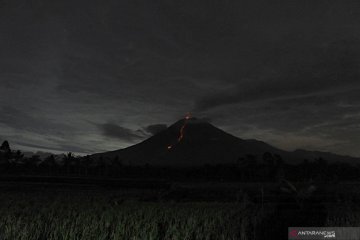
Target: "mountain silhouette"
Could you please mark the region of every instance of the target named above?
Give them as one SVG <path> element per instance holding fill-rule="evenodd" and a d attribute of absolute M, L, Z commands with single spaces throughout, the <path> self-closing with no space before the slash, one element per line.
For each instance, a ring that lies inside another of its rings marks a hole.
<path fill-rule="evenodd" d="M 356 158 L 328 153 L 299 150 L 292 152 L 285 151 L 272 146 L 264 142 L 256 140 L 245 140 L 234 136 L 220 129 L 205 121 L 194 118 L 186 118 L 178 121 L 166 129 L 139 143 L 123 149 L 91 155 L 94 158 L 113 159 L 116 157 L 121 160 L 124 164 L 141 165 L 148 164 L 152 165 L 175 166 L 199 166 L 207 164 L 227 164 L 236 163 L 239 158 L 246 157 L 251 154 L 260 160 L 264 153 L 279 154 L 287 163 L 297 163 L 305 159 L 312 160 L 318 158 L 323 158 L 330 161 L 343 161 L 350 162 L 359 161 L 360 159 Z"/>

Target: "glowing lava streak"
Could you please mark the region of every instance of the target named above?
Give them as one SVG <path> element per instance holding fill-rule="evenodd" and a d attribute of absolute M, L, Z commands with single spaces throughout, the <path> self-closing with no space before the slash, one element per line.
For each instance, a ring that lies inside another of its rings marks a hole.
<path fill-rule="evenodd" d="M 191 114 L 189 113 L 185 116 L 184 123 L 180 129 L 180 132 L 177 143 L 181 142 L 181 141 L 184 137 L 184 131 L 188 121 L 191 117 Z M 168 150 L 172 149 L 173 145 L 169 145 L 167 148 Z"/>
<path fill-rule="evenodd" d="M 179 142 L 183 139 L 184 135 L 184 131 L 186 124 L 186 123 L 181 127 L 180 132 L 180 134 L 178 138 L 178 142 Z"/>

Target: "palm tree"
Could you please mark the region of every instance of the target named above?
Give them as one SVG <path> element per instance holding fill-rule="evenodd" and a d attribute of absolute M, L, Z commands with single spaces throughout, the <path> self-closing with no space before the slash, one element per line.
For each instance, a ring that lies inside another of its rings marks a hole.
<path fill-rule="evenodd" d="M 277 207 L 277 213 L 282 222 L 289 224 L 291 226 L 308 224 L 313 225 L 323 225 L 326 218 L 326 210 L 325 206 L 316 194 L 317 188 L 312 181 L 298 186 L 296 186 L 288 180 L 282 179 L 280 186 L 280 191 L 282 196 L 279 200 Z"/>

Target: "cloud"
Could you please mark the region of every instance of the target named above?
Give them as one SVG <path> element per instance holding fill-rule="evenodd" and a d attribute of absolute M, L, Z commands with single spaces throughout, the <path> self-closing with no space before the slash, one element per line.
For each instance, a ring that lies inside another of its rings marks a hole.
<path fill-rule="evenodd" d="M 268 63 L 264 66 L 257 66 L 257 69 L 249 65 L 250 71 L 242 77 L 234 75 L 220 87 L 217 89 L 213 89 L 206 94 L 197 98 L 194 102 L 194 110 L 200 112 L 207 111 L 221 106 L 258 101 L 263 101 L 321 95 L 331 93 L 335 94 L 356 88 L 360 88 L 360 84 L 358 80 L 360 76 L 359 64 L 360 46 L 356 38 L 350 38 L 345 40 L 334 40 L 323 46 L 319 45 L 311 45 L 307 48 L 300 44 L 293 47 L 296 52 L 294 53 L 295 59 L 286 52 L 279 52 L 278 59 L 288 59 L 288 61 L 280 62 L 275 58 L 273 63 Z M 285 47 L 276 46 L 278 48 L 289 51 L 291 51 Z"/>
<path fill-rule="evenodd" d="M 103 135 L 107 137 L 114 138 L 131 142 L 142 139 L 145 137 L 142 132 L 138 130 L 134 130 L 120 126 L 114 123 L 109 122 L 104 124 L 99 124 L 97 125 L 102 132 Z"/>
<path fill-rule="evenodd" d="M 33 144 L 21 141 L 14 141 L 14 142 L 17 146 L 21 146 L 24 150 L 25 149 L 46 150 L 55 153 L 74 152 L 74 153 L 81 154 L 92 152 L 93 149 L 86 148 L 82 148 L 81 146 L 70 145 L 64 141 L 62 142 L 58 142 L 55 144 L 45 145 Z"/>
<path fill-rule="evenodd" d="M 107 122 L 109 123 L 101 124 L 97 124 L 98 128 L 102 131 L 102 133 L 104 136 L 118 139 L 126 141 L 132 142 L 146 138 L 156 134 L 168 128 L 166 124 L 154 124 L 135 130 L 127 128 L 111 122 Z"/>
<path fill-rule="evenodd" d="M 302 82 L 294 77 L 294 80 L 286 80 L 282 81 L 278 80 L 270 80 L 266 82 L 258 81 L 247 81 L 238 83 L 228 89 L 215 91 L 194 101 L 194 111 L 203 112 L 222 106 L 236 104 L 244 104 L 261 101 L 285 101 L 289 100 L 292 102 L 297 99 L 309 99 L 309 103 L 313 104 L 312 100 L 317 99 L 321 101 L 321 96 L 329 97 L 336 96 L 340 96 L 343 98 L 337 100 L 347 100 L 354 97 L 351 93 L 356 89 L 360 89 L 360 84 L 354 80 L 357 78 L 348 79 L 344 76 L 344 82 L 327 82 L 328 79 L 324 76 L 322 79 L 315 81 L 310 81 Z M 346 97 L 346 93 L 350 93 L 350 95 Z M 360 73 L 358 77 L 360 78 Z"/>
<path fill-rule="evenodd" d="M 65 131 L 74 131 L 73 127 L 69 125 L 61 123 L 58 123 L 46 118 L 46 116 L 40 116 L 36 114 L 38 110 L 35 108 L 29 109 L 25 111 L 9 106 L 0 106 L 0 123 L 17 130 L 29 131 L 39 133 L 46 134 L 50 133 L 60 135 Z"/>
<path fill-rule="evenodd" d="M 151 125 L 144 127 L 144 129 L 146 132 L 152 134 L 150 135 L 154 135 L 166 129 L 167 129 L 167 125 L 165 124 L 155 124 Z"/>

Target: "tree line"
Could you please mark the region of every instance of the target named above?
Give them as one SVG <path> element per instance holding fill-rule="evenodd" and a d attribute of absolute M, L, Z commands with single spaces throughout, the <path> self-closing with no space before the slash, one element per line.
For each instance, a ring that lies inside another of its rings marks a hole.
<path fill-rule="evenodd" d="M 11 150 L 10 144 L 5 140 L 0 147 L 0 175 L 25 175 L 61 176 L 96 177 L 111 177 L 118 178 L 133 177 L 152 178 L 175 179 L 193 179 L 239 181 L 277 181 L 284 178 L 294 181 L 306 181 L 310 180 L 325 181 L 343 181 L 358 180 L 360 175 L 360 165 L 353 165 L 341 162 L 336 162 L 330 163 L 321 158 L 310 160 L 304 159 L 300 164 L 290 164 L 285 162 L 280 155 L 274 154 L 267 152 L 263 154 L 261 158 L 250 154 L 240 158 L 232 164 L 226 164 L 206 165 L 197 167 L 177 168 L 152 166 L 148 164 L 141 166 L 135 166 L 124 164 L 122 159 L 115 157 L 111 159 L 99 157 L 95 159 L 90 156 L 76 156 L 71 152 L 61 155 L 51 155 L 42 159 L 37 154 L 27 158 L 20 150 L 15 151 Z"/>

